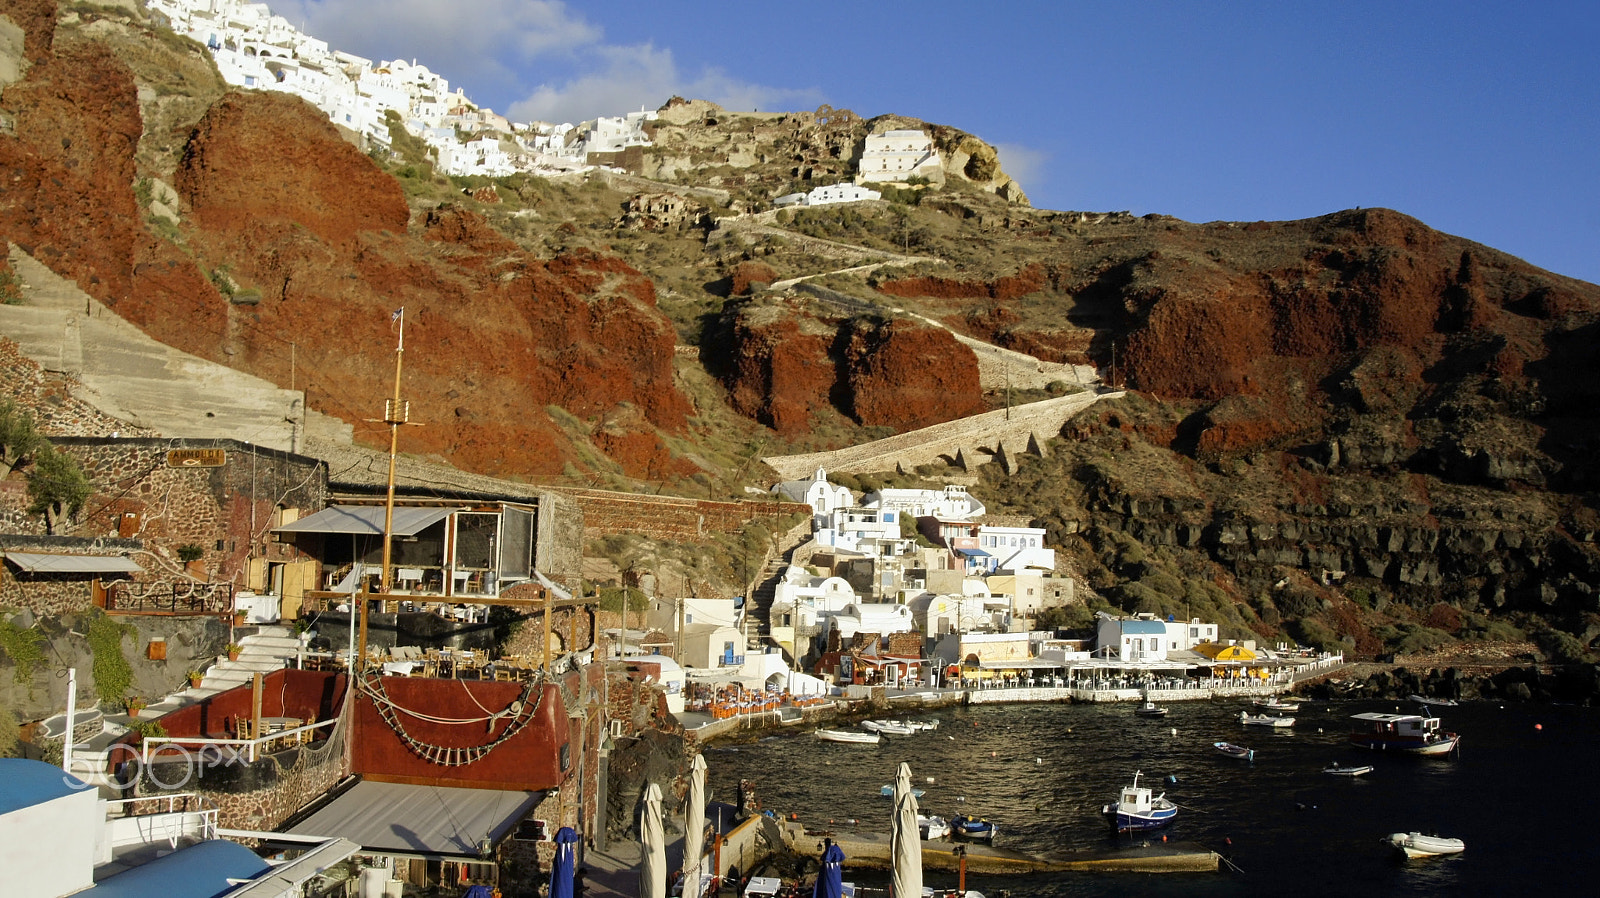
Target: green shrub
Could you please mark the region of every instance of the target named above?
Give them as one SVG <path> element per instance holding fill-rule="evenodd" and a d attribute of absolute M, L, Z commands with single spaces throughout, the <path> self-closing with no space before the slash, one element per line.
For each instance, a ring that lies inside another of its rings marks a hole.
<path fill-rule="evenodd" d="M 19 627 L 8 618 L 0 617 L 0 651 L 10 658 L 14 666 L 13 679 L 18 684 L 31 685 L 35 670 L 44 660 L 44 636 L 38 629 Z"/>
<path fill-rule="evenodd" d="M 135 632 L 133 627 L 116 622 L 100 610 L 95 609 L 90 612 L 87 636 L 93 658 L 92 670 L 96 688 L 102 701 L 121 701 L 128 693 L 132 685 L 132 669 L 122 650 L 123 638 Z"/>

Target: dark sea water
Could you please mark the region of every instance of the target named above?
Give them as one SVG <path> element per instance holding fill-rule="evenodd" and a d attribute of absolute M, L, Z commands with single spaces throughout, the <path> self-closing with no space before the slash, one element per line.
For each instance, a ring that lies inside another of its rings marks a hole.
<path fill-rule="evenodd" d="M 854 817 L 863 831 L 889 831 L 890 804 L 878 791 L 908 761 L 926 813 L 983 815 L 1001 824 L 997 845 L 1037 856 L 1062 856 L 1071 850 L 1128 845 L 1134 837 L 1113 837 L 1099 812 L 1137 772 L 1184 808 L 1166 837 L 1220 851 L 1239 869 L 1216 874 L 1101 874 L 969 875 L 968 886 L 992 896 L 1005 889 L 1015 898 L 1098 896 L 1515 895 L 1542 892 L 1600 895 L 1600 845 L 1588 816 L 1600 797 L 1600 711 L 1590 708 L 1483 703 L 1436 709 L 1446 729 L 1463 735 L 1460 752 L 1446 759 L 1404 758 L 1348 745 L 1349 715 L 1366 711 L 1415 712 L 1415 705 L 1392 702 L 1304 703 L 1290 732 L 1243 726 L 1236 719 L 1243 702 L 1170 702 L 1168 717 L 1154 721 L 1133 716 L 1134 704 L 974 706 L 915 716 L 940 718 L 940 729 L 871 746 L 822 743 L 808 733 L 773 735 L 753 744 L 713 745 L 706 753 L 711 800 L 734 801 L 740 778 L 755 782 L 762 807 L 786 814 L 796 811 L 809 828 L 848 829 Z M 1414 830 L 1465 840 L 1463 855 L 1407 861 L 1381 840 L 1391 832 Z M 1330 762 L 1373 764 L 1375 772 L 1353 780 L 1319 772 Z M 1256 749 L 1254 763 L 1225 758 L 1211 747 L 1221 739 Z M 955 874 L 926 871 L 925 885 L 954 888 Z M 884 874 L 849 870 L 846 877 L 866 886 L 882 884 Z"/>

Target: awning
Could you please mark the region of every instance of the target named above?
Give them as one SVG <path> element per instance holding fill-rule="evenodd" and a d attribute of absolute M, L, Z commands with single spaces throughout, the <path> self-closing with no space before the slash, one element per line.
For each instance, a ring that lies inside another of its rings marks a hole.
<path fill-rule="evenodd" d="M 992 557 L 990 553 L 979 549 L 971 549 L 957 548 L 954 550 L 957 554 L 969 557 Z"/>
<path fill-rule="evenodd" d="M 382 536 L 384 530 L 385 506 L 362 506 L 336 505 L 289 524 L 276 528 L 273 532 L 291 532 L 370 535 Z M 393 510 L 391 536 L 413 536 L 463 508 L 396 506 Z"/>
<path fill-rule="evenodd" d="M 23 571 L 51 573 L 141 573 L 144 569 L 127 557 L 120 556 L 76 555 L 63 555 L 6 551 L 5 558 Z"/>
<path fill-rule="evenodd" d="M 287 831 L 291 834 L 346 838 L 361 845 L 364 851 L 409 856 L 479 858 L 480 842 L 498 843 L 546 794 L 538 791 L 509 791 L 362 781 Z"/>
<path fill-rule="evenodd" d="M 211 898 L 232 893 L 238 882 L 252 879 L 270 871 L 270 865 L 244 846 L 223 839 L 213 839 L 179 849 L 141 865 L 101 880 L 82 894 L 98 898 Z"/>

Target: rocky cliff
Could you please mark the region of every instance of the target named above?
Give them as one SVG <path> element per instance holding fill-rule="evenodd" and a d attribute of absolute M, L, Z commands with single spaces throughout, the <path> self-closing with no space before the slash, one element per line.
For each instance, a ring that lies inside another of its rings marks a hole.
<path fill-rule="evenodd" d="M 394 383 L 394 309 L 406 308 L 405 392 L 413 406 L 405 446 L 479 472 L 515 476 L 606 476 L 641 489 L 732 495 L 761 480 L 754 454 L 827 449 L 996 407 L 1014 398 L 983 389 L 974 352 L 957 335 L 1032 354 L 1043 362 L 1089 364 L 1132 395 L 1063 430 L 1045 458 L 973 486 L 992 508 L 1039 520 L 1100 597 L 1128 609 L 1214 616 L 1240 635 L 1298 639 L 1372 654 L 1514 627 L 1552 652 L 1582 653 L 1599 634 L 1594 400 L 1600 291 L 1386 209 L 1349 210 L 1299 222 L 1189 223 L 1168 217 L 1033 209 L 984 142 L 956 129 L 890 116 L 866 120 L 846 110 L 738 114 L 701 101 L 669 101 L 635 167 L 644 177 L 447 179 L 433 175 L 424 147 L 395 133 L 391 149 L 361 152 L 317 111 L 281 94 L 227 92 L 200 48 L 117 9 L 0 0 L 23 40 L 0 42 L 19 76 L 0 93 L 0 233 L 159 339 L 307 393 L 311 406 L 357 424 L 358 438 L 380 444 L 379 412 Z M 887 191 L 882 202 L 749 214 L 750 228 L 717 228 L 716 218 L 765 208 L 780 193 L 849 178 L 866 134 L 905 126 L 925 128 L 941 153 L 940 176 Z"/>

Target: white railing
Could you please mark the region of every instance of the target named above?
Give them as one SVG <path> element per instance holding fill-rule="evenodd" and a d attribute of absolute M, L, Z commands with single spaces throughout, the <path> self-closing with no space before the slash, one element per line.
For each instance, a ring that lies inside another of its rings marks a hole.
<path fill-rule="evenodd" d="M 150 736 L 143 739 L 141 747 L 141 762 L 148 768 L 153 753 L 159 755 L 161 745 L 174 745 L 186 749 L 191 747 L 203 750 L 208 747 L 233 746 L 244 746 L 248 762 L 253 763 L 259 759 L 263 746 L 285 741 L 302 742 L 301 736 L 321 728 L 334 725 L 338 719 L 330 719 L 270 733 L 253 739 L 217 738 L 198 736 Z"/>
<path fill-rule="evenodd" d="M 111 851 L 128 846 L 152 844 L 163 841 L 175 848 L 179 840 L 187 837 L 202 840 L 216 839 L 219 809 L 203 796 L 196 793 L 176 793 L 154 797 L 106 801 L 107 822 L 106 839 Z M 132 813 L 134 806 L 154 803 L 159 810 L 136 814 Z"/>

